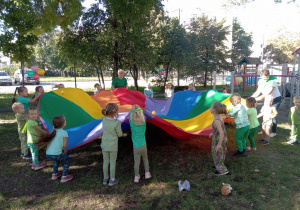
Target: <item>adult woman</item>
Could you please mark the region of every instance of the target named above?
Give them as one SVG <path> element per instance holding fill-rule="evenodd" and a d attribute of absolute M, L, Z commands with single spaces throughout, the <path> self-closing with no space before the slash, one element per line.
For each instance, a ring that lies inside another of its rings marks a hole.
<path fill-rule="evenodd" d="M 277 113 L 281 102 L 281 95 L 277 85 L 276 78 L 272 77 L 270 77 L 270 73 L 269 70 L 263 70 L 260 75 L 261 76 L 261 80 L 258 83 L 258 89 L 253 93 L 252 98 L 253 96 L 256 100 L 257 101 L 262 100 L 268 95 L 272 96 L 273 100 L 272 106 L 275 107 L 276 107 Z M 273 119 L 273 125 L 272 125 L 270 137 L 272 137 L 276 136 L 277 128 L 277 117 Z"/>
<path fill-rule="evenodd" d="M 112 82 L 112 86 L 111 89 L 114 90 L 117 88 L 122 87 L 129 89 L 128 88 L 127 80 L 124 76 L 124 71 L 121 69 L 119 69 L 118 72 L 118 77 L 115 77 Z"/>

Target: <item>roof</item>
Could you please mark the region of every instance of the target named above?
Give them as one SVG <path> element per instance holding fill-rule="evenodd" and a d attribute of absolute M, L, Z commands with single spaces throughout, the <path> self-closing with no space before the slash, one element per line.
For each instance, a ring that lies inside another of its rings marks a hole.
<path fill-rule="evenodd" d="M 238 65 L 242 65 L 245 61 L 247 64 L 259 64 L 257 65 L 262 64 L 263 64 L 260 60 L 259 58 L 251 57 L 244 57 L 238 64 Z"/>
<path fill-rule="evenodd" d="M 300 54 L 300 48 L 299 48 L 291 54 L 295 55 L 294 54 L 294 53 L 299 54 Z"/>

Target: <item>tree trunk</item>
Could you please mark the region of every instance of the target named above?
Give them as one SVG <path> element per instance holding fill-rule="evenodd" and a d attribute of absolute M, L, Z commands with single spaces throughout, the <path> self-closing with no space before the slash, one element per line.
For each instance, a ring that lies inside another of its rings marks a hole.
<path fill-rule="evenodd" d="M 171 59 L 170 59 L 167 64 L 167 67 L 165 71 L 165 75 L 163 76 L 165 76 L 164 83 L 164 88 L 166 86 L 166 82 L 168 77 L 168 73 L 170 68 L 171 63 Z"/>
<path fill-rule="evenodd" d="M 206 87 L 207 83 L 207 69 L 205 69 L 204 79 L 204 83 L 203 87 Z"/>
<path fill-rule="evenodd" d="M 179 66 L 177 69 L 177 86 L 180 86 L 180 82 L 179 73 Z"/>
<path fill-rule="evenodd" d="M 74 65 L 73 69 L 74 69 L 75 83 L 75 88 L 77 88 L 76 74 L 75 65 L 75 59 L 74 61 Z"/>
<path fill-rule="evenodd" d="M 105 89 L 105 83 L 102 69 L 100 66 L 100 74 L 102 79 L 103 89 Z"/>
<path fill-rule="evenodd" d="M 135 90 L 138 90 L 138 81 L 137 83 L 138 77 L 138 69 L 136 65 L 137 64 L 134 64 L 133 69 L 133 76 L 135 88 Z"/>

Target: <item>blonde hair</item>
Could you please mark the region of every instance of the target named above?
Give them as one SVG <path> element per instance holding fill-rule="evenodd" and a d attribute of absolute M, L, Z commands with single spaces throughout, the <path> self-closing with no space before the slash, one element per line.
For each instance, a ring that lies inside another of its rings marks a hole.
<path fill-rule="evenodd" d="M 134 109 L 130 116 L 131 121 L 135 124 L 137 125 L 141 125 L 145 123 L 145 118 L 143 112 L 138 109 Z"/>
<path fill-rule="evenodd" d="M 260 76 L 269 76 L 270 74 L 269 70 L 262 70 L 260 74 Z"/>
<path fill-rule="evenodd" d="M 123 73 L 125 72 L 121 69 L 119 69 L 118 71 L 118 75 L 120 72 L 124 72 Z"/>
<path fill-rule="evenodd" d="M 12 109 L 14 112 L 22 105 L 23 105 L 23 104 L 19 102 L 15 102 L 14 104 L 13 102 Z"/>
<path fill-rule="evenodd" d="M 58 89 L 65 88 L 64 85 L 65 84 L 59 83 L 61 84 L 52 85 L 52 89 L 57 88 Z"/>
<path fill-rule="evenodd" d="M 118 105 L 115 103 L 109 103 L 105 106 L 107 107 L 101 111 L 104 116 L 109 116 L 118 117 Z"/>
<path fill-rule="evenodd" d="M 293 101 L 294 103 L 295 101 L 296 100 L 300 100 L 300 96 L 294 96 Z"/>
<path fill-rule="evenodd" d="M 167 83 L 165 87 L 166 90 L 169 84 L 171 85 L 171 89 L 174 89 L 174 85 L 171 83 Z"/>
<path fill-rule="evenodd" d="M 226 116 L 227 112 L 227 108 L 226 105 L 223 104 L 218 101 L 216 101 L 212 103 L 211 108 L 216 110 L 216 113 L 219 114 L 225 114 Z"/>
<path fill-rule="evenodd" d="M 240 104 L 241 102 L 241 98 L 240 94 L 236 93 L 232 94 L 232 96 L 230 98 L 230 102 L 233 98 L 237 97 Z"/>

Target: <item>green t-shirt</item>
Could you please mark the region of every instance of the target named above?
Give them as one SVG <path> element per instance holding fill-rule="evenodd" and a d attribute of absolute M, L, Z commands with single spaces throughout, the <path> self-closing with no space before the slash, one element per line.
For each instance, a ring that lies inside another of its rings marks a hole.
<path fill-rule="evenodd" d="M 134 148 L 138 148 L 144 146 L 146 143 L 145 135 L 146 127 L 146 123 L 144 123 L 141 125 L 137 125 L 132 122 L 131 117 L 131 113 L 134 111 L 132 110 L 131 109 L 129 116 L 129 121 L 131 129 L 132 137 L 133 146 Z"/>
<path fill-rule="evenodd" d="M 118 137 L 121 137 L 123 133 L 122 134 L 121 123 L 119 120 L 107 118 L 108 117 L 104 117 L 102 118 L 103 132 L 102 141 L 101 146 L 103 151 L 118 151 Z"/>
<path fill-rule="evenodd" d="M 18 127 L 18 133 L 22 133 L 22 130 L 26 122 L 26 115 L 24 114 L 18 114 L 18 113 L 14 116 L 16 116 Z"/>
<path fill-rule="evenodd" d="M 124 87 L 127 85 L 127 80 L 124 76 L 122 79 L 119 79 L 119 77 L 117 77 L 113 79 L 112 84 L 113 86 L 114 84 L 115 88 Z"/>
<path fill-rule="evenodd" d="M 292 107 L 291 107 L 289 115 L 289 123 L 293 124 L 294 125 L 299 125 L 300 123 L 300 109 L 299 107 L 296 111 L 295 107 L 296 106 Z"/>
<path fill-rule="evenodd" d="M 27 122 L 27 143 L 30 144 L 28 143 L 33 143 L 37 141 L 39 137 L 39 135 L 38 131 L 33 127 L 39 124 L 35 121 L 29 119 Z"/>
<path fill-rule="evenodd" d="M 259 122 L 257 118 L 257 112 L 256 108 L 252 107 L 253 108 L 250 108 L 247 110 L 248 118 L 250 126 L 250 129 L 255 128 L 259 126 Z"/>
<path fill-rule="evenodd" d="M 23 97 L 18 96 L 18 98 L 17 96 L 18 102 L 22 103 L 24 105 L 24 109 L 26 112 L 27 108 L 28 110 L 29 104 L 30 99 Z"/>

